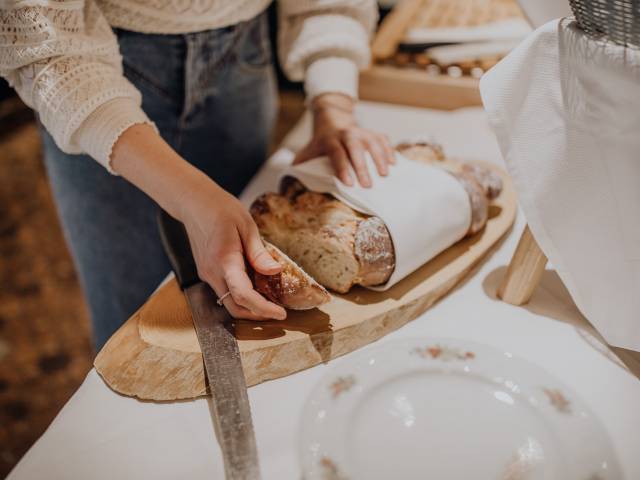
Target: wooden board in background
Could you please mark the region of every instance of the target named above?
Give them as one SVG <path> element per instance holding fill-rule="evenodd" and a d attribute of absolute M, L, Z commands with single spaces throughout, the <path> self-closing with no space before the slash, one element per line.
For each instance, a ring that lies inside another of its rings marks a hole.
<path fill-rule="evenodd" d="M 492 203 L 489 222 L 482 231 L 458 242 L 387 291 L 377 292 L 358 287 L 345 295 L 334 295 L 334 300 L 318 309 L 304 312 L 290 311 L 286 321 L 255 322 L 239 321 L 234 325 L 248 386 L 291 374 L 353 351 L 384 336 L 416 318 L 463 280 L 490 251 L 512 226 L 517 210 L 517 202 L 511 181 L 503 170 L 485 163 L 502 176 L 504 184 L 503 193 Z M 144 399 L 162 401 L 192 398 L 207 394 L 202 359 L 187 302 L 173 279 L 160 289 L 113 336 L 96 357 L 95 368 L 109 386 L 119 393 Z"/>
<path fill-rule="evenodd" d="M 479 90 L 479 77 L 499 61 L 501 57 L 471 58 L 450 64 L 438 64 L 425 53 L 400 51 L 400 47 L 408 30 L 415 28 L 426 28 L 430 29 L 460 27 L 472 27 L 510 18 L 524 18 L 516 0 L 401 0 L 383 20 L 372 42 L 372 67 L 360 75 L 360 97 L 366 100 L 429 108 L 450 110 L 465 107 L 482 105 Z"/>
<path fill-rule="evenodd" d="M 409 69 L 402 69 L 391 66 L 374 66 L 360 74 L 359 97 L 363 100 L 405 105 L 424 108 L 431 108 L 445 110 L 451 110 L 464 107 L 482 105 L 479 89 L 479 80 L 471 77 L 454 78 L 446 75 L 440 75 L 432 76 L 421 70 Z"/>
<path fill-rule="evenodd" d="M 524 18 L 522 11 L 519 6 L 517 0 L 420 0 L 416 13 L 412 18 L 406 28 L 432 28 L 472 27 L 514 18 Z"/>

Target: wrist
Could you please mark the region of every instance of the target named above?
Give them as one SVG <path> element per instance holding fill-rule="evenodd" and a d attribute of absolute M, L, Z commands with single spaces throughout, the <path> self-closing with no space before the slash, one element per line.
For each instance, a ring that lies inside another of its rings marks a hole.
<path fill-rule="evenodd" d="M 354 112 L 355 102 L 352 98 L 346 95 L 335 93 L 328 93 L 316 97 L 309 106 L 313 116 L 314 131 L 320 130 L 328 126 L 335 128 L 346 128 L 356 124 Z"/>
<path fill-rule="evenodd" d="M 327 110 L 334 111 L 339 111 L 353 115 L 355 106 L 355 100 L 351 97 L 347 95 L 339 93 L 325 93 L 314 98 L 310 104 L 310 108 L 313 113 L 319 112 Z"/>

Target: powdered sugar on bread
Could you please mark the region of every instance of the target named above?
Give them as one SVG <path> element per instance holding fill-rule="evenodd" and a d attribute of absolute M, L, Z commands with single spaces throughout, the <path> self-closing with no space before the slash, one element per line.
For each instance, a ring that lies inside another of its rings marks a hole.
<path fill-rule="evenodd" d="M 270 254 L 282 267 L 282 271 L 274 275 L 262 275 L 254 271 L 253 274 L 256 290 L 272 301 L 289 309 L 304 310 L 315 308 L 329 301 L 331 297 L 324 287 L 320 285 L 285 254 L 272 244 L 265 242 L 265 247 Z"/>

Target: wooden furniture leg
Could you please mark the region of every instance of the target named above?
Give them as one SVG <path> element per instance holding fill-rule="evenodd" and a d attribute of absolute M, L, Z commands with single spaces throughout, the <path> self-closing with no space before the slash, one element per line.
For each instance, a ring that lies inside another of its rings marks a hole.
<path fill-rule="evenodd" d="M 498 289 L 497 296 L 506 302 L 515 305 L 522 305 L 528 302 L 540 281 L 547 262 L 547 258 L 540 248 L 532 235 L 527 224 L 524 230 L 509 265 L 505 276 L 501 284 Z"/>
<path fill-rule="evenodd" d="M 508 303 L 519 306 L 528 302 L 539 283 L 547 263 L 547 259 L 532 235 L 527 224 L 524 230 L 497 293 L 499 298 Z M 609 348 L 628 369 L 634 375 L 640 380 L 640 352 L 607 345 Z"/>

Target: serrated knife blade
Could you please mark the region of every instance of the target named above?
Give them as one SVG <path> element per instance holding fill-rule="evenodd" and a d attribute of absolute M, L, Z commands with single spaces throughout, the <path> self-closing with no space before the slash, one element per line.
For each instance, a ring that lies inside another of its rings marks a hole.
<path fill-rule="evenodd" d="M 179 284 L 187 298 L 203 357 L 204 367 L 212 397 L 214 421 L 218 428 L 218 439 L 224 460 L 225 476 L 226 480 L 260 480 L 260 474 L 256 443 L 245 379 L 237 341 L 231 330 L 232 318 L 224 307 L 217 305 L 215 294 L 208 285 L 199 279 L 186 232 L 183 225 L 162 210 L 157 218 L 163 244 Z"/>

